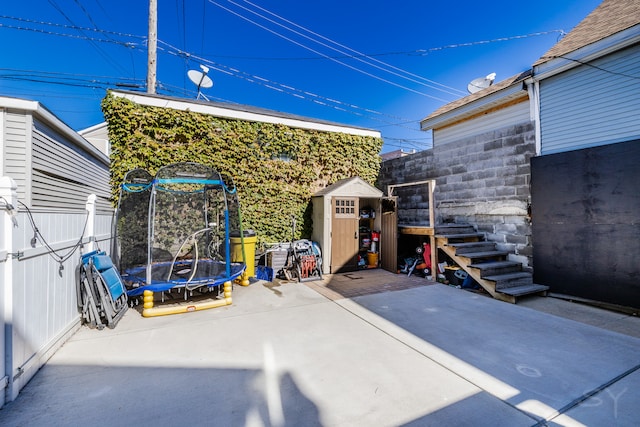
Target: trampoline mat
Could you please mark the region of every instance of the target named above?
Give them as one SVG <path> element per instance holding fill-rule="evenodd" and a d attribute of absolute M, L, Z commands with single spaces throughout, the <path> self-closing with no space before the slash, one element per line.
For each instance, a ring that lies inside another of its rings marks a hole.
<path fill-rule="evenodd" d="M 205 286 L 215 286 L 237 279 L 245 269 L 244 263 L 230 263 L 230 274 L 227 273 L 226 263 L 209 259 L 201 259 L 196 262 L 189 260 L 180 260 L 175 263 L 169 262 L 152 263 L 151 268 L 151 283 L 146 283 L 147 266 L 145 265 L 129 268 L 122 274 L 122 278 L 128 288 L 127 292 L 128 296 L 141 296 L 146 289 L 155 292 L 165 291 L 173 288 L 184 287 L 195 288 Z"/>

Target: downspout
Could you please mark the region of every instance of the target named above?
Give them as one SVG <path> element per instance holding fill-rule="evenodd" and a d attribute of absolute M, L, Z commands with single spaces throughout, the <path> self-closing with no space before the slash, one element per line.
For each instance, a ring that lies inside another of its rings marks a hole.
<path fill-rule="evenodd" d="M 532 78 L 530 78 L 525 81 L 530 101 L 529 105 L 530 107 L 530 120 L 534 122 L 535 136 L 535 150 L 538 157 L 541 153 L 541 135 L 540 112 L 540 98 L 539 81 Z"/>

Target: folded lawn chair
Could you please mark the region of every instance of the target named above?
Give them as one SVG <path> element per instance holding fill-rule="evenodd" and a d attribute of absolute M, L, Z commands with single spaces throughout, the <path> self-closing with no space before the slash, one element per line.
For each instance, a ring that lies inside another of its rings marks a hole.
<path fill-rule="evenodd" d="M 112 329 L 116 326 L 128 308 L 128 301 L 126 292 L 119 273 L 113 265 L 111 258 L 101 251 L 93 251 L 81 256 L 81 261 L 78 271 L 77 289 L 78 307 L 81 313 L 82 321 L 92 328 L 102 329 L 106 326 Z"/>

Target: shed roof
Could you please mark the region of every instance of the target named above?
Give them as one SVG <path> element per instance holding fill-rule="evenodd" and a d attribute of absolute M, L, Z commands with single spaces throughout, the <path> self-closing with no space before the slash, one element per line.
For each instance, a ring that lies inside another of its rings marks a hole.
<path fill-rule="evenodd" d="M 371 185 L 358 176 L 343 179 L 336 182 L 315 193 L 313 197 L 333 196 L 360 197 L 378 198 L 383 196 L 383 192 L 382 191 Z"/>
<path fill-rule="evenodd" d="M 605 0 L 595 9 L 561 40 L 550 49 L 532 65 L 537 66 L 555 58 L 561 57 L 588 45 L 602 40 L 619 32 L 640 24 L 640 0 Z"/>

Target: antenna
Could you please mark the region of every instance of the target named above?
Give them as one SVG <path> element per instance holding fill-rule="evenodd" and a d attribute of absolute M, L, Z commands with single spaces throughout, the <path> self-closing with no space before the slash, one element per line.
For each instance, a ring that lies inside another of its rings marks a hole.
<path fill-rule="evenodd" d="M 496 77 L 496 73 L 492 73 L 484 77 L 476 78 L 469 83 L 467 87 L 468 92 L 471 94 L 475 93 L 492 85 Z"/>
<path fill-rule="evenodd" d="M 213 82 L 211 78 L 207 76 L 209 68 L 204 65 L 199 65 L 203 72 L 196 70 L 188 70 L 187 74 L 192 83 L 194 83 L 197 87 L 198 94 L 196 99 L 200 99 L 200 96 L 208 102 L 210 100 L 201 92 L 201 88 L 210 88 L 213 86 Z"/>

